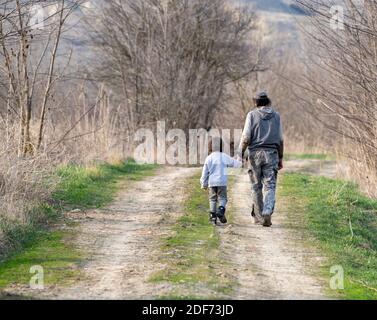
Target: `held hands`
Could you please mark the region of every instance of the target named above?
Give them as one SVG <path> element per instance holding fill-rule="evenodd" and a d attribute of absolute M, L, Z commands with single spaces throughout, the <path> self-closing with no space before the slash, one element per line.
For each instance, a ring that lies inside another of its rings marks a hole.
<path fill-rule="evenodd" d="M 284 167 L 283 159 L 279 159 L 278 169 L 279 171 L 285 168 Z M 238 155 L 234 158 L 238 161 L 243 162 L 242 156 L 241 158 L 239 155 Z"/>
<path fill-rule="evenodd" d="M 278 169 L 279 171 L 285 168 L 284 167 L 283 159 L 281 159 L 279 160 Z"/>

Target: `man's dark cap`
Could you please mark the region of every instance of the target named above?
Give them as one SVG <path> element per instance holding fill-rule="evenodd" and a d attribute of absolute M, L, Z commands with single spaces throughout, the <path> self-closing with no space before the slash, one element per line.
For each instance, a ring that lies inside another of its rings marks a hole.
<path fill-rule="evenodd" d="M 254 99 L 256 99 L 256 100 L 268 98 L 268 94 L 267 91 L 261 91 L 257 93 Z"/>

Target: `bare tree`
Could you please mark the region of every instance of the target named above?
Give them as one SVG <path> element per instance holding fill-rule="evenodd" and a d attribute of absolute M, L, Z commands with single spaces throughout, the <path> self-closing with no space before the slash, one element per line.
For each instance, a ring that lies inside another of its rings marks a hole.
<path fill-rule="evenodd" d="M 318 123 L 322 123 L 333 135 L 323 134 L 335 142 L 339 150 L 348 157 L 356 161 L 355 172 L 359 173 L 364 182 L 370 179 L 370 175 L 377 176 L 377 131 L 376 127 L 377 113 L 377 84 L 375 80 L 377 76 L 377 1 L 367 1 L 345 0 L 341 2 L 320 0 L 316 1 L 297 0 L 305 11 L 310 13 L 311 24 L 305 31 L 308 40 L 307 47 L 313 49 L 306 64 L 306 72 L 303 77 L 306 80 L 301 82 L 304 92 L 302 101 L 311 111 L 312 115 Z"/>
<path fill-rule="evenodd" d="M 228 6 L 224 0 L 176 0 L 172 1 L 152 0 L 142 0 L 126 1 L 112 0 L 103 5 L 99 28 L 93 32 L 92 38 L 101 58 L 100 66 L 96 71 L 96 77 L 107 84 L 119 96 L 119 102 L 126 111 L 131 131 L 141 126 L 150 125 L 159 120 L 165 120 L 168 127 L 189 128 L 209 128 L 213 125 L 216 112 L 222 110 L 226 104 L 229 84 L 241 81 L 250 77 L 260 66 L 259 50 L 252 43 L 248 41 L 255 26 L 256 16 L 247 7 L 239 8 Z"/>
<path fill-rule="evenodd" d="M 18 137 L 19 141 L 18 152 L 19 156 L 34 154 L 36 150 L 40 148 L 43 137 L 43 132 L 49 101 L 54 84 L 60 76 L 55 73 L 55 67 L 60 40 L 62 36 L 64 24 L 75 8 L 79 5 L 79 1 L 25 1 L 16 0 L 12 1 L 3 1 L 0 5 L 0 54 L 2 94 L 3 99 L 6 103 L 6 122 L 11 129 L 10 123 L 18 118 L 19 124 L 19 130 Z M 37 19 L 32 15 L 36 14 L 35 10 L 43 10 L 43 14 Z M 37 132 L 33 138 L 32 125 L 37 125 Z M 45 60 L 49 66 L 45 72 Z M 39 111 L 40 117 L 36 116 Z"/>

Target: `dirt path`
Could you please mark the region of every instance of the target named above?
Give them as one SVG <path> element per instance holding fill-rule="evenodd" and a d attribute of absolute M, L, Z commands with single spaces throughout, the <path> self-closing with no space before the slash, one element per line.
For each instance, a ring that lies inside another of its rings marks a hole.
<path fill-rule="evenodd" d="M 49 298 L 64 299 L 143 299 L 154 298 L 170 289 L 165 285 L 159 286 L 148 282 L 150 275 L 163 267 L 158 260 L 159 239 L 169 232 L 169 228 L 176 218 L 182 214 L 182 201 L 184 197 L 185 179 L 194 173 L 196 169 L 167 167 L 162 169 L 154 176 L 137 183 L 121 192 L 115 202 L 107 208 L 88 213 L 85 222 L 81 223 L 79 233 L 78 246 L 89 253 L 89 259 L 83 267 L 85 278 L 72 287 L 65 289 L 56 289 L 49 293 Z"/>
<path fill-rule="evenodd" d="M 316 252 L 304 246 L 304 242 L 296 232 L 292 232 L 288 224 L 286 214 L 283 209 L 284 204 L 280 202 L 274 216 L 272 228 L 264 228 L 253 224 L 250 213 L 251 203 L 249 179 L 245 171 L 242 175 L 238 176 L 231 192 L 231 203 L 234 214 L 234 223 L 222 232 L 222 242 L 228 259 L 232 261 L 232 267 L 239 284 L 233 298 L 238 299 L 326 299 L 323 290 L 323 283 L 310 274 L 314 267 L 321 259 Z M 301 171 L 313 163 L 305 162 L 299 162 L 287 163 L 287 171 Z M 330 175 L 334 175 L 332 166 L 315 170 L 311 173 Z"/>
<path fill-rule="evenodd" d="M 112 206 L 89 214 L 89 220 L 81 226 L 79 245 L 90 252 L 90 261 L 83 267 L 88 278 L 71 288 L 54 292 L 54 298 L 83 299 L 152 299 L 171 292 L 170 284 L 154 284 L 147 281 L 153 273 L 165 267 L 159 261 L 159 240 L 170 232 L 171 226 L 182 213 L 182 204 L 186 179 L 197 172 L 197 169 L 177 168 L 164 168 L 153 177 L 137 183 L 131 188 L 120 193 L 118 199 Z M 232 299 L 325 299 L 323 284 L 309 273 L 320 259 L 317 253 L 303 246 L 304 242 L 297 233 L 291 231 L 281 202 L 273 219 L 274 224 L 272 228 L 268 229 L 253 225 L 250 215 L 250 186 L 247 174 L 239 175 L 231 191 L 231 200 L 235 216 L 233 224 L 225 228 L 218 228 L 222 238 L 223 251 L 239 284 Z M 325 163 L 314 160 L 299 160 L 286 162 L 286 171 L 297 171 L 333 177 L 335 173 L 334 163 Z"/>

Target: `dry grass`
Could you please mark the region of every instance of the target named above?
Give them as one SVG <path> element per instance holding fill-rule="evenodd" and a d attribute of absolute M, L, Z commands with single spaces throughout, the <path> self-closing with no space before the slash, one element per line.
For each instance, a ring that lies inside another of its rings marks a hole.
<path fill-rule="evenodd" d="M 42 154 L 35 157 L 22 158 L 17 156 L 17 140 L 14 136 L 8 139 L 3 139 L 0 144 L 0 187 L 1 191 L 0 196 L 0 257 L 9 252 L 12 248 L 16 248 L 23 240 L 27 230 L 31 230 L 31 226 L 43 218 L 35 209 L 48 200 L 58 180 L 53 173 L 55 163 L 45 155 Z M 6 137 L 6 133 L 0 131 L 1 136 Z"/>
<path fill-rule="evenodd" d="M 342 177 L 347 180 L 352 181 L 358 184 L 362 192 L 368 196 L 372 198 L 377 198 L 377 172 L 374 170 L 368 169 L 365 164 L 359 161 L 355 160 L 345 159 L 341 159 L 338 168 L 338 175 Z"/>
<path fill-rule="evenodd" d="M 45 139 L 43 147 L 45 152 L 57 159 L 61 164 L 71 164 L 71 163 L 88 165 L 94 161 L 111 161 L 115 159 L 125 159 L 131 155 L 132 145 L 131 137 L 132 133 L 125 110 L 121 106 L 117 106 L 112 103 L 107 89 L 103 86 L 99 87 L 97 92 L 91 91 L 87 88 L 85 82 L 79 88 L 72 93 L 72 103 L 76 108 L 67 107 L 60 110 L 55 113 L 52 121 L 46 125 Z"/>
<path fill-rule="evenodd" d="M 19 158 L 13 148 L 9 148 L 9 146 L 2 144 L 0 148 L 1 185 L 0 218 L 5 218 L 10 220 L 14 220 L 22 222 L 27 222 L 28 218 L 25 214 L 27 211 L 38 203 L 47 199 L 50 192 L 55 185 L 55 181 L 52 177 L 51 172 L 52 172 L 54 163 L 45 155 L 38 155 L 37 157 L 23 158 Z"/>
<path fill-rule="evenodd" d="M 117 160 L 126 158 L 132 153 L 125 146 L 129 145 L 122 136 L 127 136 L 120 121 L 121 115 L 111 105 L 104 89 L 102 87 L 99 93 L 103 96 L 92 107 L 85 104 L 85 102 L 79 99 L 77 110 L 71 111 L 70 117 L 63 114 L 66 110 L 56 116 L 59 121 L 47 123 L 42 149 L 38 153 L 19 158 L 18 151 L 19 140 L 18 135 L 19 130 L 17 121 L 13 126 L 6 123 L 0 124 L 0 136 L 5 137 L 0 142 L 0 257 L 4 254 L 17 247 L 20 239 L 37 224 L 44 224 L 49 217 L 41 210 L 35 210 L 51 203 L 52 194 L 60 180 L 57 173 L 57 167 L 73 164 L 89 166 L 95 163 L 107 161 L 113 163 Z M 37 133 L 32 122 L 31 131 L 33 136 Z"/>

